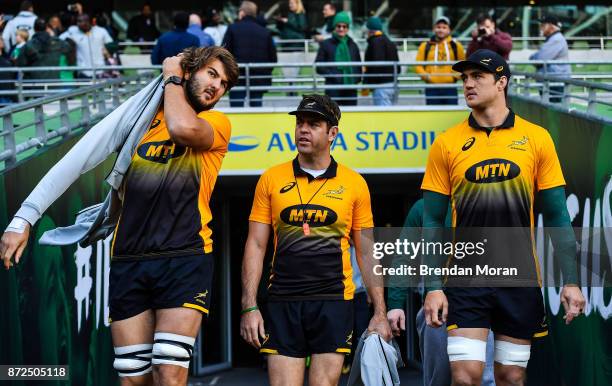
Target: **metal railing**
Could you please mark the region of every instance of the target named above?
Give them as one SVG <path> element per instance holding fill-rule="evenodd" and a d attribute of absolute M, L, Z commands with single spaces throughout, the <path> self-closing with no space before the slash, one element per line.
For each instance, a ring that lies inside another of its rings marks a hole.
<path fill-rule="evenodd" d="M 602 120 L 608 123 L 612 123 L 612 83 L 597 83 L 573 79 L 561 78 L 557 76 L 522 72 L 517 72 L 515 81 L 511 83 L 511 92 L 514 97 L 535 101 L 551 107 L 584 116 L 590 119 Z M 603 113 L 607 109 L 609 114 Z"/>
<path fill-rule="evenodd" d="M 313 39 L 274 39 L 278 52 L 293 52 L 297 51 L 305 53 L 316 53 L 318 46 L 318 42 Z M 607 48 L 612 50 L 612 36 L 572 36 L 566 38 L 571 48 L 576 43 L 585 43 L 585 48 L 605 50 Z M 410 38 L 390 37 L 390 40 L 395 43 L 399 50 L 403 52 L 414 51 L 422 42 L 429 39 L 425 37 L 415 38 Z M 120 53 L 125 53 L 127 48 L 138 48 L 142 54 L 150 53 L 156 42 L 137 42 L 125 41 L 118 44 Z M 546 39 L 543 37 L 511 37 L 515 47 L 532 48 L 536 48 Z M 361 49 L 365 49 L 367 42 L 367 38 L 355 38 L 354 40 Z M 454 38 L 463 44 L 467 44 L 471 41 L 471 37 Z"/>
<path fill-rule="evenodd" d="M 0 161 L 7 167 L 30 155 L 38 148 L 58 142 L 82 132 L 104 117 L 128 97 L 134 94 L 153 78 L 156 73 L 149 71 L 129 77 L 99 81 L 92 85 L 6 107 L 0 109 L 1 138 Z M 321 77 L 316 74 L 316 68 L 343 65 L 364 65 L 360 62 L 326 63 L 308 64 L 313 70 L 313 76 L 275 79 L 272 85 L 248 85 L 249 79 L 258 79 L 255 75 L 246 77 L 247 83 L 233 91 L 244 91 L 243 101 L 248 105 L 253 92 L 271 92 L 279 95 L 264 98 L 265 106 L 274 106 L 270 101 L 280 101 L 282 106 L 295 106 L 301 98 L 296 93 L 322 92 L 343 89 L 358 91 L 367 89 L 392 88 L 397 91 L 395 103 L 401 106 L 416 106 L 424 110 L 441 108 L 424 105 L 429 98 L 423 94 L 429 89 L 450 88 L 455 90 L 454 96 L 441 98 L 454 98 L 460 105 L 442 107 L 442 109 L 455 109 L 464 107 L 460 84 L 423 84 L 418 76 L 406 75 L 397 75 L 392 83 L 378 84 L 326 85 Z M 612 107 L 612 85 L 524 72 L 514 72 L 510 91 L 511 95 L 575 114 L 612 123 L 612 116 L 601 112 Z M 371 98 L 355 94 L 360 109 L 371 109 Z M 367 65 L 393 65 L 396 70 L 413 63 L 374 62 Z M 246 74 L 265 65 L 264 64 L 244 65 Z M 218 107 L 228 107 L 230 95 L 224 97 Z"/>
<path fill-rule="evenodd" d="M 5 168 L 13 165 L 20 159 L 32 153 L 38 148 L 64 140 L 78 134 L 92 126 L 107 115 L 129 97 L 136 93 L 153 79 L 154 73 L 150 72 L 133 76 L 108 80 L 84 87 L 6 107 L 0 109 L 0 162 L 4 163 Z"/>
<path fill-rule="evenodd" d="M 457 85 L 441 85 L 423 83 L 421 74 L 415 72 L 416 66 L 448 65 L 454 62 L 430 62 L 402 61 L 400 62 L 365 62 L 325 63 L 302 62 L 296 63 L 260 63 L 240 64 L 243 74 L 241 84 L 233 89 L 233 96 L 243 91 L 244 95 L 239 99 L 251 103 L 254 94 L 260 99 L 259 94 L 266 93 L 266 101 L 273 103 L 287 102 L 286 96 L 278 97 L 278 93 L 289 93 L 291 98 L 300 92 L 320 92 L 337 89 L 372 90 L 378 88 L 388 88 L 389 85 L 381 86 L 363 83 L 377 83 L 375 78 L 380 75 L 370 75 L 360 78 L 362 84 L 346 85 L 333 85 L 334 79 L 339 80 L 343 75 L 320 75 L 321 70 L 327 68 L 336 68 L 343 65 L 375 68 L 380 67 L 392 67 L 391 82 L 395 92 L 402 99 L 397 102 L 407 104 L 414 103 L 418 99 L 423 99 L 418 94 L 429 88 L 461 87 Z M 118 76 L 132 73 L 139 74 L 150 72 L 158 73 L 162 66 L 106 66 L 97 68 L 75 67 L 50 67 L 0 68 L 0 77 L 13 79 L 0 80 L 0 98 L 9 97 L 13 103 L 57 93 L 61 93 L 79 87 L 95 84 L 104 80 L 96 77 L 67 80 L 59 79 L 30 79 L 35 72 L 90 71 L 96 76 L 100 74 Z M 600 82 L 612 81 L 612 72 L 600 72 L 600 66 L 610 65 L 609 61 L 598 60 L 582 61 L 539 61 L 519 61 L 511 62 L 512 68 L 523 71 L 527 69 L 533 70 L 541 66 L 545 72 L 550 64 L 570 64 L 573 68 L 572 79 Z M 358 77 L 351 74 L 352 79 Z M 291 103 L 295 102 L 290 98 Z"/>

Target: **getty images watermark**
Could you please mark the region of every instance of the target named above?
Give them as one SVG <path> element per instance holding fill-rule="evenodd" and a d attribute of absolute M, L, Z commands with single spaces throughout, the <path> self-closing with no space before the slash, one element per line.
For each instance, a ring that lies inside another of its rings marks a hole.
<path fill-rule="evenodd" d="M 404 239 L 397 239 L 392 242 L 373 242 L 373 259 L 381 260 L 386 257 L 403 257 L 414 260 L 421 256 L 452 256 L 458 260 L 475 256 L 483 256 L 486 252 L 485 247 L 487 243 L 487 239 L 477 242 L 444 242 L 419 240 L 415 242 Z M 469 266 L 462 267 L 457 265 L 438 267 L 422 263 L 417 265 L 403 264 L 396 266 L 386 267 L 381 264 L 374 265 L 373 270 L 374 275 L 393 276 L 429 276 L 433 275 L 440 276 L 472 276 L 476 275 L 495 276 L 519 276 L 518 267 L 493 267 L 486 264 L 477 264 L 473 267 Z"/>
<path fill-rule="evenodd" d="M 386 228 L 373 228 L 372 233 L 362 232 L 362 247 L 366 274 L 384 279 L 384 285 L 394 287 L 416 287 L 429 279 L 443 280 L 445 286 L 470 287 L 533 287 L 562 285 L 569 271 L 573 272 L 572 277 L 578 277 L 579 284 L 587 281 L 605 287 L 611 287 L 611 270 L 612 228 L 543 228 L 519 227 L 419 228 Z M 565 249 L 554 250 L 551 239 L 568 238 L 568 230 L 575 233 L 577 243 L 565 243 Z M 374 282 L 382 284 L 380 280 Z"/>

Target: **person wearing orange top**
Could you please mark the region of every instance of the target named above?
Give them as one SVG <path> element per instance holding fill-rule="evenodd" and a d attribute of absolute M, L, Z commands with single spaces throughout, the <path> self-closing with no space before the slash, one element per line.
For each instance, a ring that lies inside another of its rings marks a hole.
<path fill-rule="evenodd" d="M 339 106 L 326 95 L 306 95 L 297 110 L 290 113 L 296 116 L 295 139 L 298 155 L 292 160 L 270 168 L 261 176 L 257 185 L 249 221 L 249 232 L 245 248 L 242 272 L 243 293 L 242 298 L 241 336 L 262 353 L 268 354 L 269 383 L 274 386 L 303 386 L 306 357 L 312 357 L 308 378 L 310 385 L 337 385 L 345 355 L 351 352 L 353 329 L 353 301 L 355 286 L 353 282 L 349 240 L 353 240 L 359 265 L 374 308 L 374 314 L 367 328 L 387 340 L 391 339 L 391 330 L 386 319 L 383 283 L 372 275 L 371 260 L 364 251 L 369 251 L 373 222 L 368 186 L 362 176 L 347 167 L 337 163 L 330 153 L 331 144 L 338 134 L 340 111 Z M 261 277 L 265 251 L 271 233 L 274 237 L 274 254 L 269 282 L 266 324 L 256 304 L 257 291 Z"/>
<path fill-rule="evenodd" d="M 196 336 L 199 332 L 203 314 L 208 316 L 213 269 L 211 230 L 208 225 L 212 218 L 209 202 L 224 156 L 227 152 L 231 129 L 230 121 L 222 112 L 212 110 L 221 97 L 238 81 L 238 67 L 232 55 L 222 47 L 188 48 L 179 55 L 165 59 L 163 63 L 163 99 L 149 127 L 136 146 L 129 167 L 120 187 L 121 210 L 112 241 L 109 283 L 109 302 L 111 330 L 115 354 L 114 367 L 121 378 L 121 386 L 159 384 L 186 385 L 190 361 Z M 11 267 L 13 253 L 17 264 L 26 245 L 32 224 L 17 215 L 1 239 L 0 254 L 7 269 Z"/>

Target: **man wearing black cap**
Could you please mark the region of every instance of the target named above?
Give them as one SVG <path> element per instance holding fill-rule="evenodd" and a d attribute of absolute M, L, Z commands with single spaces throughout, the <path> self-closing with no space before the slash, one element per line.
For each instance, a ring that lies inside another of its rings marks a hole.
<path fill-rule="evenodd" d="M 337 103 L 324 95 L 306 95 L 297 110 L 289 113 L 296 116 L 295 143 L 299 155 L 293 160 L 270 168 L 259 179 L 249 220 L 249 232 L 245 248 L 242 271 L 242 304 L 241 335 L 252 346 L 269 355 L 268 366 L 271 386 L 303 386 L 306 356 L 312 357 L 309 375 L 310 385 L 337 385 L 344 358 L 352 350 L 353 308 L 352 301 L 355 289 L 352 274 L 349 239 L 353 240 L 360 269 L 374 308 L 374 314 L 367 330 L 377 333 L 386 340 L 391 340 L 391 332 L 387 321 L 382 284 L 370 274 L 372 261 L 366 258 L 361 250 L 370 250 L 366 244 L 373 227 L 369 190 L 364 178 L 354 171 L 336 162 L 330 153 L 331 145 L 338 134 L 338 125 L 341 114 Z M 268 289 L 268 302 L 265 324 L 256 302 L 266 248 L 271 231 L 274 235 L 274 251 Z"/>
<path fill-rule="evenodd" d="M 553 15 L 548 15 L 540 20 L 540 28 L 542 35 L 546 37 L 545 41 L 542 45 L 539 50 L 530 56 L 529 60 L 569 60 L 569 52 L 567 42 L 561 31 L 561 24 L 558 18 Z M 571 66 L 568 64 L 547 64 L 538 66 L 537 72 L 543 74 L 561 77 L 565 77 L 569 78 L 571 75 Z M 561 102 L 564 91 L 564 85 L 555 85 L 550 87 L 550 102 L 555 103 Z"/>
<path fill-rule="evenodd" d="M 582 312 L 585 302 L 577 283 L 575 257 L 576 249 L 575 238 L 565 204 L 564 179 L 551 136 L 546 130 L 517 116 L 506 105 L 506 90 L 511 73 L 505 60 L 491 50 L 478 50 L 467 59 L 454 65 L 453 69 L 461 73 L 466 104 L 473 110 L 468 119 L 437 137 L 431 148 L 422 185 L 424 201 L 423 237 L 430 242 L 437 239 L 437 230 L 443 227 L 449 201 L 452 200 L 452 218 L 456 236 L 465 230 L 478 231 L 485 229 L 494 237 L 485 247 L 486 263 L 504 267 L 518 267 L 516 276 L 446 276 L 444 284 L 439 276 L 425 276 L 427 291 L 424 307 L 427 324 L 436 328 L 446 322 L 448 333 L 448 351 L 454 385 L 480 384 L 485 361 L 486 341 L 489 329 L 495 333 L 495 376 L 497 385 L 523 385 L 530 352 L 531 339 L 548 335 L 541 289 L 541 278 L 532 234 L 534 225 L 534 196 L 538 194 L 544 225 L 556 229 L 551 234 L 556 259 L 560 262 L 564 285 L 561 295 L 568 323 Z M 441 267 L 446 259 L 442 256 L 429 256 L 430 264 Z M 461 266 L 461 260 L 452 256 L 445 267 Z M 508 237 L 518 233 L 521 237 Z"/>

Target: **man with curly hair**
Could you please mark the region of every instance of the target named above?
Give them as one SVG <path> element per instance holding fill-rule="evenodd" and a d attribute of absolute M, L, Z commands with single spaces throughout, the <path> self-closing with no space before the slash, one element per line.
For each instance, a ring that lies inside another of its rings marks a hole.
<path fill-rule="evenodd" d="M 209 202 L 215 182 L 228 147 L 231 130 L 230 122 L 224 114 L 212 109 L 219 100 L 238 80 L 238 67 L 232 55 L 222 47 L 188 48 L 182 54 L 165 59 L 163 65 L 163 99 L 152 119 L 148 119 L 143 136 L 136 142 L 127 171 L 118 190 L 121 207 L 112 242 L 109 293 L 111 329 L 115 355 L 114 367 L 120 376 L 122 385 L 164 384 L 185 385 L 195 338 L 199 332 L 203 314 L 208 315 L 213 268 L 211 229 L 208 225 L 212 218 Z M 74 159 L 68 154 L 49 172 L 22 206 L 2 237 L 0 254 L 7 270 L 14 264 L 10 261 L 13 255 L 18 264 L 28 240 L 31 227 L 59 194 L 40 193 L 41 187 L 47 187 L 49 176 L 66 188 L 75 180 L 62 175 L 58 177 L 55 171 Z M 78 148 L 82 142 L 92 141 L 91 131 L 96 131 L 95 126 L 73 149 Z M 110 147 L 114 141 L 95 145 Z M 125 113 L 120 119 L 130 119 Z M 118 147 L 128 147 L 125 141 Z"/>

